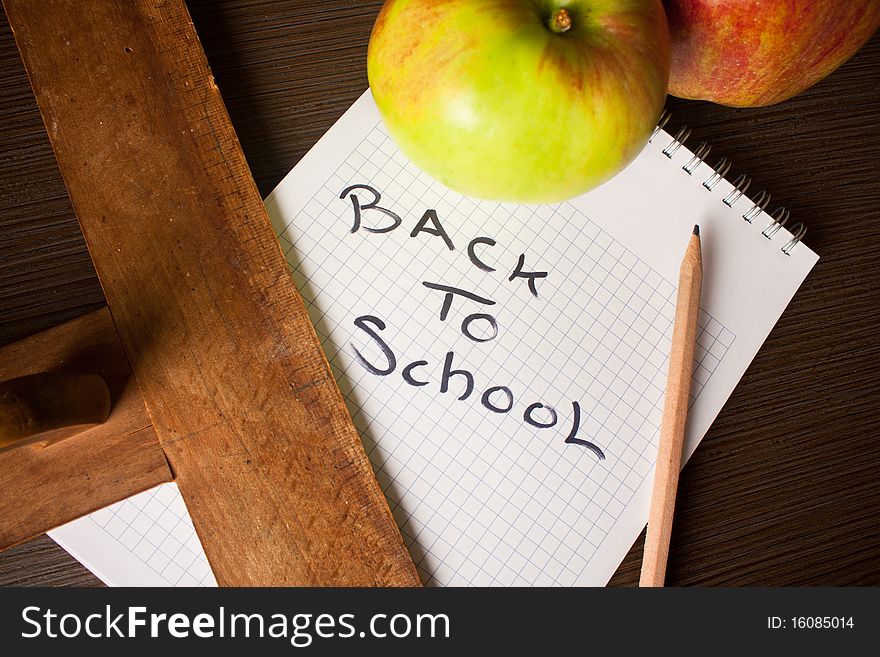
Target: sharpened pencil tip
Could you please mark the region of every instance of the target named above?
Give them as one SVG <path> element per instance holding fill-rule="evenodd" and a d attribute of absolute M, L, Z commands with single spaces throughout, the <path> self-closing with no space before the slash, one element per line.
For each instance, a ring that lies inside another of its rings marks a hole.
<path fill-rule="evenodd" d="M 693 230 L 693 234 L 697 236 L 700 236 L 700 229 L 699 225 L 695 225 Z"/>

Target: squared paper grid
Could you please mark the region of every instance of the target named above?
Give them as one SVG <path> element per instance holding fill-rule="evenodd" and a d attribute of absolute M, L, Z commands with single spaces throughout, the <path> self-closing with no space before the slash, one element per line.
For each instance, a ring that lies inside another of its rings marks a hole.
<path fill-rule="evenodd" d="M 533 207 L 477 202 L 450 191 L 415 168 L 398 150 L 379 123 L 342 163 L 306 207 L 278 237 L 380 483 L 424 582 L 443 585 L 569 585 L 575 582 L 649 472 L 656 453 L 677 289 L 569 204 Z M 352 184 L 368 184 L 382 192 L 380 204 L 402 216 L 402 225 L 388 234 L 351 233 L 353 204 L 340 193 Z M 734 341 L 734 334 L 705 312 L 701 313 L 691 400 L 693 404 Z M 382 318 L 388 326 L 382 334 L 400 360 L 396 372 L 384 378 L 369 374 L 353 357 L 353 345 L 375 364 L 384 361 L 353 325 L 353 318 L 367 313 Z M 475 372 L 476 393 L 464 402 L 455 399 L 460 383 L 452 382 L 450 393 L 439 395 L 439 372 L 447 349 L 455 351 L 455 366 Z M 443 295 L 424 289 L 422 280 L 460 287 L 499 302 L 490 308 L 456 299 L 446 323 L 437 318 Z M 470 312 L 492 312 L 502 333 L 494 342 L 477 344 L 462 337 L 458 324 Z M 480 407 L 478 395 L 490 385 L 509 385 L 518 401 L 509 415 L 493 414 Z M 457 247 L 449 252 L 438 237 L 408 237 L 423 211 L 434 208 Z M 538 400 L 558 408 L 559 422 L 553 429 L 535 430 L 521 422 L 524 405 Z M 480 234 L 495 238 L 497 245 L 483 252 L 499 271 L 487 275 L 476 269 L 462 252 L 469 241 Z M 563 444 L 571 422 L 571 399 L 582 406 L 581 437 L 598 443 L 608 456 L 603 462 L 581 446 Z M 549 277 L 538 281 L 539 299 L 532 299 L 522 279 L 506 280 L 520 253 L 527 255 L 524 269 L 549 271 Z M 423 388 L 412 388 L 400 377 L 400 368 L 412 360 L 430 361 L 419 373 L 431 383 Z"/>
<path fill-rule="evenodd" d="M 132 555 L 143 563 L 169 586 L 215 586 L 216 582 L 181 496 L 174 484 L 164 484 L 92 513 L 87 516 L 95 532 L 104 533 L 131 551 Z"/>

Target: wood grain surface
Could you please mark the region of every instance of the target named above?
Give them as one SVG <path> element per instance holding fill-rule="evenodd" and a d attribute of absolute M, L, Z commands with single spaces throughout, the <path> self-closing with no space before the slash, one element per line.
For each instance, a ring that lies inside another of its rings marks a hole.
<path fill-rule="evenodd" d="M 126 0 L 92 3 L 75 0 L 2 0 L 63 177 L 138 387 L 217 581 L 229 586 L 415 586 L 419 579 L 289 272 L 183 0 Z"/>
<path fill-rule="evenodd" d="M 671 99 L 672 127 L 690 124 L 696 141 L 712 141 L 714 155 L 733 159 L 733 174 L 749 172 L 755 191 L 765 187 L 800 220 L 810 225 L 805 241 L 822 256 L 682 474 L 666 585 L 878 585 L 880 581 L 880 283 L 877 268 L 880 245 L 880 175 L 880 36 L 875 36 L 855 58 L 807 93 L 772 108 L 741 110 Z M 366 87 L 365 51 L 379 1 L 263 0 L 203 1 L 187 3 L 260 192 L 265 196 Z M 11 341 L 99 306 L 103 300 L 7 25 L 0 20 L 0 341 Z M 0 554 L 0 584 L 97 584 L 97 580 L 44 537 Z M 642 542 L 638 541 L 611 582 L 632 586 L 638 582 Z"/>
<path fill-rule="evenodd" d="M 109 418 L 101 424 L 51 445 L 31 444 L 0 451 L 0 551 L 64 523 L 172 479 L 172 475 L 121 345 L 109 310 L 105 307 L 0 348 L 0 381 L 22 376 L 44 373 L 99 375 L 109 395 L 112 409 Z"/>

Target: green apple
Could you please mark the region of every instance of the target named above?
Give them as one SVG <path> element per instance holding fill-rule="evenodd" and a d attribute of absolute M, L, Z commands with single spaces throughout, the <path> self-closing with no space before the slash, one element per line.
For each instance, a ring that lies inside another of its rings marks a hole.
<path fill-rule="evenodd" d="M 661 0 L 386 0 L 374 26 L 368 53 L 368 71 L 372 92 L 388 130 L 403 152 L 419 167 L 455 191 L 479 198 L 523 202 L 551 202 L 567 199 L 592 189 L 625 167 L 644 147 L 664 106 L 669 73 L 670 51 L 668 28 Z"/>

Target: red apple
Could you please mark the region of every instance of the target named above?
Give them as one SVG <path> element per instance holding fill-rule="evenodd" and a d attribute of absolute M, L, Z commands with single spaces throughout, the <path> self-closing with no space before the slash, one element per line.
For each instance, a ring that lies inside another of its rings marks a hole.
<path fill-rule="evenodd" d="M 747 107 L 771 105 L 793 97 L 822 79 L 851 57 L 880 26 L 880 0 L 664 0 L 672 41 L 672 63 L 669 93 L 684 98 L 708 100 L 725 105 Z"/>

